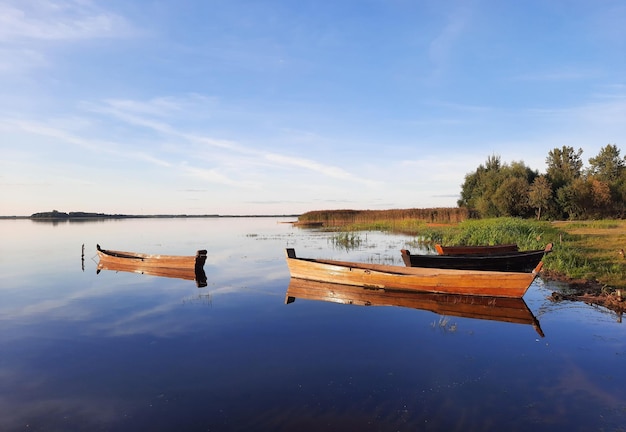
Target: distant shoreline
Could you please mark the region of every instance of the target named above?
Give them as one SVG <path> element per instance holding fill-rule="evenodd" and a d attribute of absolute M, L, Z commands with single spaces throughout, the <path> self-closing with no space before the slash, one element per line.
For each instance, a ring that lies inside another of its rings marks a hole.
<path fill-rule="evenodd" d="M 64 221 L 116 219 L 154 219 L 159 218 L 163 219 L 184 218 L 263 218 L 267 217 L 270 218 L 283 217 L 298 218 L 298 214 L 257 215 L 230 215 L 210 214 L 198 215 L 176 214 L 140 215 L 114 214 L 89 213 L 77 212 L 63 213 L 61 212 L 48 212 L 44 213 L 38 213 L 28 216 L 0 216 L 0 220 L 24 220 L 47 221 Z"/>

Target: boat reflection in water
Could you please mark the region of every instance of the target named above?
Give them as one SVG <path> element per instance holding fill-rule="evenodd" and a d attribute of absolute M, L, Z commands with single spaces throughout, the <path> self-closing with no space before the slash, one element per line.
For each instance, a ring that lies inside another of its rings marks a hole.
<path fill-rule="evenodd" d="M 152 255 L 129 252 L 116 251 L 101 249 L 98 244 L 97 249 L 99 260 L 97 267 L 97 275 L 102 270 L 119 271 L 143 274 L 160 277 L 175 278 L 187 280 L 194 280 L 198 288 L 207 287 L 207 278 L 203 267 L 206 260 L 206 250 L 198 251 L 197 256 L 180 256 Z"/>
<path fill-rule="evenodd" d="M 306 280 L 292 277 L 286 293 L 285 304 L 293 303 L 296 298 L 366 306 L 396 306 L 430 311 L 440 315 L 497 321 L 532 325 L 540 336 L 545 337 L 538 321 L 522 298 L 483 296 L 403 291 L 361 287 Z"/>

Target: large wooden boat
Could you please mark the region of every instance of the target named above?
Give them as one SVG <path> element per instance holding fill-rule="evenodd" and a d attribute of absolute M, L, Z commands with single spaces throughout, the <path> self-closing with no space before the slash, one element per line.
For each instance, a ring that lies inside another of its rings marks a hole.
<path fill-rule="evenodd" d="M 540 336 L 545 336 L 538 321 L 522 298 L 479 296 L 405 291 L 385 289 L 376 289 L 291 278 L 285 297 L 285 304 L 293 303 L 297 299 L 305 299 L 363 306 L 392 306 L 424 310 L 430 311 L 440 315 L 532 325 Z"/>
<path fill-rule="evenodd" d="M 470 254 L 485 255 L 492 255 L 505 254 L 519 251 L 517 244 L 486 245 L 473 246 L 461 245 L 444 246 L 440 244 L 435 244 L 435 249 L 439 255 L 466 255 Z"/>
<path fill-rule="evenodd" d="M 120 271 L 137 273 L 163 277 L 176 278 L 188 280 L 195 280 L 198 287 L 203 287 L 207 285 L 207 279 L 203 267 L 206 261 L 207 255 L 207 250 L 198 250 L 196 256 L 179 256 L 155 254 L 149 254 L 102 249 L 98 244 L 97 251 L 99 258 L 97 269 L 97 274 L 102 270 Z"/>
<path fill-rule="evenodd" d="M 531 273 L 542 260 L 545 254 L 552 250 L 552 244 L 550 243 L 542 250 L 538 250 L 489 255 L 476 255 L 472 254 L 466 255 L 412 255 L 408 250 L 404 249 L 401 252 L 404 263 L 408 267 L 436 268 L 445 269 L 474 270 L 478 270 L 502 272 L 516 272 Z"/>
<path fill-rule="evenodd" d="M 298 258 L 293 248 L 286 249 L 287 261 L 291 277 L 308 280 L 374 288 L 394 289 L 409 291 L 446 293 L 485 296 L 522 297 L 542 268 L 541 260 L 531 273 L 475 270 L 443 269 L 439 268 L 411 267 L 317 259 Z"/>

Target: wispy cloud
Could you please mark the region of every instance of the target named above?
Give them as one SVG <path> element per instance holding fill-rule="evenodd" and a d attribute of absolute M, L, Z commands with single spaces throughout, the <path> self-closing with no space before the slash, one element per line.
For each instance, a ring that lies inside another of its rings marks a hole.
<path fill-rule="evenodd" d="M 439 33 L 434 37 L 430 43 L 428 51 L 429 57 L 433 66 L 434 75 L 437 76 L 447 67 L 452 52 L 455 46 L 467 29 L 469 24 L 469 9 L 463 6 L 455 8 L 449 15 L 445 24 Z"/>
<path fill-rule="evenodd" d="M 134 32 L 129 22 L 123 17 L 114 13 L 101 9 L 91 2 L 83 0 L 66 0 L 62 1 L 46 0 L 9 0 L 0 4 L 0 42 L 23 40 L 73 40 L 99 38 L 115 38 L 127 36 Z"/>
<path fill-rule="evenodd" d="M 246 188 L 257 188 L 258 184 L 251 182 L 234 180 L 223 174 L 216 168 L 206 169 L 183 165 L 183 169 L 187 175 L 191 176 L 206 182 L 230 186 Z"/>
<path fill-rule="evenodd" d="M 338 167 L 317 162 L 307 159 L 282 155 L 273 153 L 269 153 L 265 155 L 266 159 L 282 165 L 291 167 L 302 168 L 322 174 L 325 176 L 338 179 L 353 181 L 370 185 L 374 185 L 377 183 L 371 180 L 358 177 Z"/>
<path fill-rule="evenodd" d="M 106 106 L 110 107 L 113 113 L 118 112 L 132 113 L 160 117 L 166 117 L 173 114 L 190 115 L 192 111 L 201 105 L 206 113 L 207 108 L 217 104 L 217 99 L 194 93 L 181 97 L 157 97 L 144 101 L 125 99 L 106 99 L 104 102 Z"/>
<path fill-rule="evenodd" d="M 172 165 L 167 161 L 159 158 L 145 151 L 138 151 L 126 150 L 116 142 L 99 139 L 87 138 L 74 134 L 65 130 L 50 126 L 46 124 L 31 121 L 6 119 L 0 121 L 0 130 L 9 131 L 14 131 L 18 130 L 30 135 L 37 135 L 52 138 L 65 145 L 69 144 L 96 153 L 107 154 L 127 159 L 146 161 L 159 166 L 166 167 Z"/>
<path fill-rule="evenodd" d="M 611 95 L 606 95 L 596 100 L 579 105 L 561 108 L 529 109 L 528 112 L 535 115 L 548 116 L 559 119 L 577 122 L 582 122 L 590 127 L 594 125 L 610 125 L 623 130 L 626 126 L 624 120 L 626 117 L 626 95 L 613 94 Z"/>
<path fill-rule="evenodd" d="M 154 132 L 176 138 L 185 142 L 206 145 L 229 152 L 233 158 L 237 155 L 247 157 L 247 164 L 260 164 L 269 162 L 274 166 L 305 169 L 330 178 L 352 181 L 370 185 L 376 185 L 374 181 L 357 176 L 339 167 L 305 158 L 285 155 L 245 146 L 237 142 L 213 137 L 199 133 L 192 133 L 174 127 L 163 119 L 167 114 L 171 115 L 175 112 L 180 111 L 180 115 L 199 110 L 207 103 L 211 106 L 215 103 L 214 99 L 197 95 L 192 95 L 188 98 L 156 98 L 149 101 L 115 100 L 107 100 L 103 105 L 97 106 L 92 104 L 88 107 L 91 111 L 112 116 L 131 125 L 149 129 Z M 186 166 L 186 171 L 195 177 L 204 179 L 211 182 L 248 187 L 256 187 L 255 183 L 235 181 L 214 169 L 197 169 Z M 195 157 L 215 161 L 217 157 L 213 151 L 205 157 L 200 150 L 196 150 Z M 308 134 L 308 139 L 315 139 L 315 134 Z"/>
<path fill-rule="evenodd" d="M 107 115 L 130 125 L 144 128 L 157 133 L 176 137 L 183 140 L 245 153 L 249 153 L 248 150 L 231 141 L 191 133 L 174 128 L 166 119 L 175 118 L 179 120 L 184 116 L 188 116 L 197 111 L 206 111 L 206 106 L 214 106 L 214 99 L 193 94 L 186 97 L 177 98 L 171 97 L 159 97 L 147 101 L 125 100 L 116 100 L 112 99 L 106 100 L 101 103 L 87 103 L 83 105 L 90 112 Z"/>
<path fill-rule="evenodd" d="M 16 74 L 47 67 L 54 63 L 51 47 L 79 41 L 97 39 L 115 39 L 132 37 L 141 34 L 125 17 L 101 8 L 89 0 L 6 0 L 0 3 L 0 74 Z"/>

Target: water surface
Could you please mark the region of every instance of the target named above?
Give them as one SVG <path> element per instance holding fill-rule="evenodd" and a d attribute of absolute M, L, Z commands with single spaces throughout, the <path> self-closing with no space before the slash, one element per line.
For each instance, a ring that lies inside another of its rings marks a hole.
<path fill-rule="evenodd" d="M 623 430 L 626 423 L 626 330 L 615 313 L 580 303 L 553 303 L 546 298 L 556 287 L 538 279 L 523 299 L 545 334 L 544 338 L 530 325 L 443 315 L 410 307 L 362 306 L 299 298 L 285 304 L 290 279 L 284 256 L 285 247 L 294 247 L 299 256 L 357 260 L 401 264 L 400 251 L 412 237 L 361 232 L 362 246 L 348 251 L 334 246 L 327 232 L 297 229 L 277 218 L 211 218 L 207 219 L 149 219 L 55 224 L 25 220 L 0 222 L 0 430 L 13 431 L 156 431 L 353 430 L 392 431 L 437 430 L 456 431 L 479 430 Z M 207 249 L 207 287 L 200 288 L 192 281 L 110 271 L 96 272 L 96 243 L 105 248 L 163 254 L 192 255 L 199 249 Z"/>

